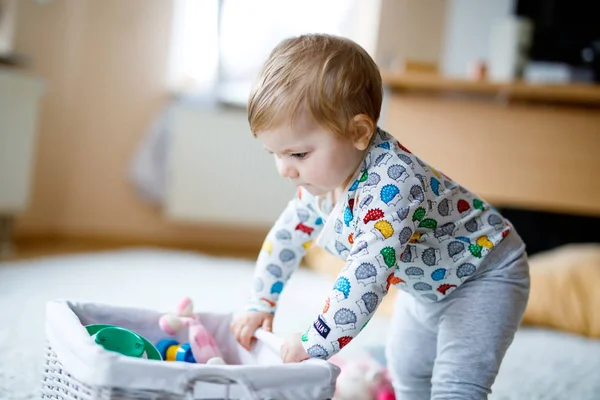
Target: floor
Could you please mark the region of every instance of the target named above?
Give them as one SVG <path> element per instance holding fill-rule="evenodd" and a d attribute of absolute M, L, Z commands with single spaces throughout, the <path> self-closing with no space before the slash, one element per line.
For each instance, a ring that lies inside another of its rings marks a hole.
<path fill-rule="evenodd" d="M 48 243 L 44 246 L 21 247 L 11 261 L 0 262 L 0 319 L 5 322 L 0 327 L 0 399 L 38 399 L 42 372 L 45 338 L 45 303 L 58 298 L 168 311 L 184 296 L 192 297 L 198 311 L 230 313 L 240 309 L 244 303 L 253 272 L 254 260 L 241 257 L 215 257 L 196 252 L 153 248 L 93 249 L 87 244 Z M 600 388 L 597 372 L 600 368 L 600 342 L 556 331 L 539 329 L 521 329 L 508 352 L 490 398 L 496 400 L 560 400 L 568 397 L 586 400 L 597 399 Z M 322 307 L 322 300 L 331 288 L 333 278 L 301 267 L 282 294 L 279 311 L 274 324 L 275 333 L 282 337 L 305 329 Z M 389 320 L 379 317 L 373 319 L 360 335 L 344 349 L 345 356 L 352 357 L 366 347 L 380 347 L 387 339 Z"/>
<path fill-rule="evenodd" d="M 0 319 L 11 322 L 0 325 L 0 399 L 34 399 L 39 387 L 43 359 L 46 302 L 59 298 L 165 311 L 172 309 L 183 296 L 191 296 L 198 310 L 227 314 L 241 310 L 246 299 L 253 272 L 254 261 L 241 258 L 214 257 L 193 252 L 145 248 L 134 248 L 105 251 L 83 252 L 84 248 L 72 248 L 69 254 L 57 254 L 59 248 L 52 247 L 46 250 L 36 249 L 21 253 L 17 260 L 0 262 Z M 274 331 L 279 336 L 284 337 L 294 332 L 303 332 L 321 309 L 333 282 L 332 278 L 301 267 L 290 281 L 281 297 L 279 310 L 274 322 Z M 346 347 L 346 355 L 365 347 L 381 344 L 387 331 L 387 319 L 374 318 L 360 336 Z"/>
<path fill-rule="evenodd" d="M 35 259 L 41 257 L 62 255 L 79 254 L 103 251 L 113 251 L 139 247 L 151 247 L 156 249 L 190 251 L 218 257 L 231 257 L 240 259 L 254 260 L 257 254 L 251 250 L 242 250 L 234 248 L 222 248 L 202 246 L 180 245 L 150 244 L 144 243 L 139 240 L 127 240 L 98 237 L 68 237 L 34 236 L 32 237 L 17 237 L 4 257 L 0 257 L 0 261 L 14 261 Z"/>

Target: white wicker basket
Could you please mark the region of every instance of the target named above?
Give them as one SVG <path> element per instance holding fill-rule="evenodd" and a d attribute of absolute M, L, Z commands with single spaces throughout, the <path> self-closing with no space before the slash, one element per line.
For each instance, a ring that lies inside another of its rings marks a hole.
<path fill-rule="evenodd" d="M 278 352 L 280 341 L 275 335 L 262 331 L 256 332 L 258 340 L 250 353 L 244 350 L 229 332 L 230 315 L 199 313 L 202 322 L 215 337 L 228 365 L 212 365 L 157 361 L 128 357 L 104 350 L 91 339 L 84 326 L 99 323 L 117 325 L 133 330 L 154 343 L 166 336 L 158 328 L 158 320 L 162 314 L 156 311 L 118 307 L 101 304 L 64 301 L 54 301 L 47 304 L 46 328 L 47 346 L 42 387 L 42 398 L 66 400 L 177 399 L 265 399 L 322 400 L 332 398 L 340 368 L 323 360 L 314 360 L 293 364 L 282 364 Z M 185 332 L 180 332 L 174 339 L 185 342 Z"/>

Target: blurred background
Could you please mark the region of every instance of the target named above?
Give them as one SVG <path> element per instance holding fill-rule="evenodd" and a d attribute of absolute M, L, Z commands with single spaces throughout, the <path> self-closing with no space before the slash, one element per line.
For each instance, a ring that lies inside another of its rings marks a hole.
<path fill-rule="evenodd" d="M 305 32 L 328 32 L 356 39 L 376 60 L 384 76 L 386 95 L 381 125 L 426 160 L 504 210 L 526 234 L 533 252 L 565 242 L 598 239 L 600 196 L 597 173 L 600 169 L 599 69 L 600 27 L 591 2 L 558 0 L 334 0 L 330 1 L 146 0 L 0 0 L 0 20 L 0 124 L 0 210 L 5 254 L 10 254 L 9 241 L 23 249 L 50 244 L 53 250 L 68 242 L 70 247 L 146 244 L 253 255 L 259 247 L 265 232 L 294 190 L 278 177 L 268 156 L 264 154 L 249 133 L 244 109 L 250 85 L 267 52 L 282 38 Z M 539 240 L 537 233 L 546 226 L 561 227 Z"/>
<path fill-rule="evenodd" d="M 597 399 L 600 388 L 596 373 L 600 367 L 600 295 L 596 287 L 600 276 L 600 20 L 597 2 L 577 0 L 0 0 L 0 312 L 7 323 L 0 327 L 0 398 L 35 399 L 44 350 L 44 305 L 51 299 L 62 298 L 164 310 L 172 309 L 182 296 L 191 295 L 199 310 L 230 313 L 243 307 L 252 280 L 253 266 L 268 229 L 296 190 L 277 174 L 273 161 L 249 132 L 245 108 L 249 89 L 258 69 L 274 45 L 287 36 L 308 32 L 326 32 L 349 37 L 363 46 L 379 64 L 385 87 L 383 110 L 379 124 L 420 157 L 494 205 L 512 221 L 527 244 L 532 266 L 532 293 L 523 323 L 536 328 L 520 329 L 494 387 L 495 399 Z M 274 329 L 281 335 L 304 330 L 315 319 L 343 262 L 311 247 L 301 268 L 284 291 Z M 374 348 L 381 357 L 396 292 L 391 290 L 367 328 L 346 349 Z"/>

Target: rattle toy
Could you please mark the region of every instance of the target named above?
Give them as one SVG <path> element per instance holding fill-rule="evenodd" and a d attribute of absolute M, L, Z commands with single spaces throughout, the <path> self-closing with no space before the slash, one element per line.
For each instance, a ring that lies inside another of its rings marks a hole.
<path fill-rule="evenodd" d="M 196 363 L 196 361 L 191 350 L 191 347 L 189 343 L 180 344 L 178 341 L 171 339 L 163 339 L 158 342 L 156 346 L 162 357 L 166 361 L 179 361 L 191 363 Z"/>
<path fill-rule="evenodd" d="M 189 343 L 181 344 L 175 340 L 166 339 L 159 342 L 159 346 L 165 359 L 169 361 L 180 361 L 215 364 L 224 364 L 221 353 L 213 337 L 207 329 L 202 325 L 198 316 L 193 314 L 193 304 L 191 298 L 184 298 L 177 307 L 176 314 L 168 313 L 162 316 L 159 320 L 159 325 L 161 330 L 169 335 L 174 336 L 184 327 L 188 328 Z"/>

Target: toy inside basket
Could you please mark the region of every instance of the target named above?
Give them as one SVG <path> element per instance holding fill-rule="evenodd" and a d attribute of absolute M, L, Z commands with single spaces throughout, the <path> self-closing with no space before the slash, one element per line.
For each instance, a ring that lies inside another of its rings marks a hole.
<path fill-rule="evenodd" d="M 277 349 L 279 339 L 270 333 L 261 332 L 252 351 L 247 351 L 239 345 L 229 330 L 231 314 L 198 313 L 202 323 L 216 340 L 226 365 L 212 365 L 177 362 L 158 361 L 124 356 L 104 349 L 92 340 L 84 326 L 92 324 L 105 324 L 119 326 L 130 330 L 142 336 L 152 343 L 156 343 L 167 336 L 160 328 L 158 322 L 163 313 L 157 311 L 113 306 L 103 304 L 66 301 L 54 301 L 47 304 L 46 333 L 49 346 L 46 359 L 45 376 L 42 388 L 45 398 L 81 399 L 102 398 L 156 398 L 158 392 L 160 398 L 190 398 L 194 399 L 225 398 L 327 399 L 333 397 L 336 379 L 339 374 L 339 367 L 320 359 L 293 364 L 282 364 Z M 186 341 L 186 331 L 182 330 L 172 337 L 181 342 Z"/>

